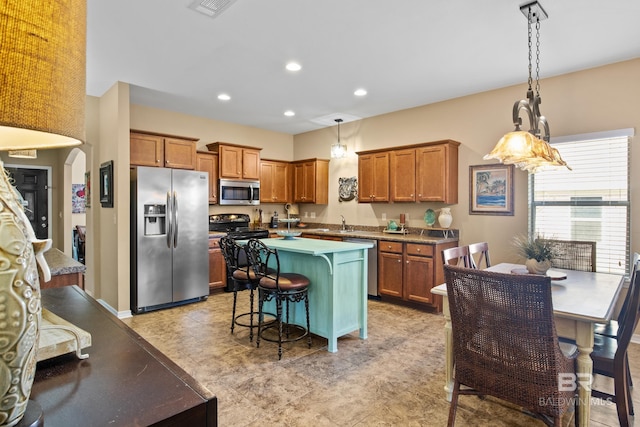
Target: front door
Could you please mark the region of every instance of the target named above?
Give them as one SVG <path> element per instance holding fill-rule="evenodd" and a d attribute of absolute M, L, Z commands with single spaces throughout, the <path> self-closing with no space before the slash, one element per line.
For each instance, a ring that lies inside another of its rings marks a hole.
<path fill-rule="evenodd" d="M 41 169 L 28 169 L 5 167 L 13 180 L 13 184 L 21 194 L 25 202 L 23 202 L 25 213 L 31 224 L 37 238 L 40 239 L 47 239 L 49 235 L 48 200 L 48 171 Z"/>

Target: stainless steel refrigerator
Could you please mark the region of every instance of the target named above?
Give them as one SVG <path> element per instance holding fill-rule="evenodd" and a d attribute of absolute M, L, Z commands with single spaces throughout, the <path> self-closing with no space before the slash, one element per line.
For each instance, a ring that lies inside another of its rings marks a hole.
<path fill-rule="evenodd" d="M 133 312 L 140 313 L 206 299 L 209 293 L 208 230 L 208 174 L 204 172 L 164 168 L 138 167 L 131 170 L 131 308 Z"/>

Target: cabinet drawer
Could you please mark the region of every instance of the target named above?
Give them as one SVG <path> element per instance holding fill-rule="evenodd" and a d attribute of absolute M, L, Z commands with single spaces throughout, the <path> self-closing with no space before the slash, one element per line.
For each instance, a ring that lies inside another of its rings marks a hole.
<path fill-rule="evenodd" d="M 412 255 L 417 255 L 422 256 L 433 257 L 434 249 L 434 245 L 428 245 L 411 243 L 407 243 L 406 248 L 407 254 Z"/>
<path fill-rule="evenodd" d="M 383 252 L 402 253 L 403 248 L 403 244 L 401 242 L 381 241 L 379 243 L 379 249 L 382 253 Z"/>

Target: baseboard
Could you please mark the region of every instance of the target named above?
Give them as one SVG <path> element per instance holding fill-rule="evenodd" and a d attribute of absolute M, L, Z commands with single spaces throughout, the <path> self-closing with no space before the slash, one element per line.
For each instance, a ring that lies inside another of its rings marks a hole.
<path fill-rule="evenodd" d="M 631 339 L 632 344 L 633 343 L 640 344 L 640 335 L 638 334 L 634 334 Z"/>
<path fill-rule="evenodd" d="M 97 301 L 110 312 L 115 316 L 121 319 L 133 317 L 132 316 L 131 310 L 127 310 L 119 312 L 112 307 L 105 301 L 102 299 L 98 299 Z"/>

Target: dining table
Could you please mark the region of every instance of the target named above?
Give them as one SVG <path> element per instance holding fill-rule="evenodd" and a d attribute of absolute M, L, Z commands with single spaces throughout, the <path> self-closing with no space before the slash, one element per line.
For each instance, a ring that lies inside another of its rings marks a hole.
<path fill-rule="evenodd" d="M 561 269 L 554 268 L 547 273 L 551 278 L 554 319 L 558 336 L 575 341 L 578 350 L 576 380 L 578 391 L 578 422 L 580 426 L 588 426 L 590 421 L 591 397 L 591 383 L 593 364 L 590 354 L 592 353 L 594 344 L 594 324 L 599 323 L 608 323 L 612 318 L 624 281 L 624 275 Z M 447 400 L 451 401 L 454 382 L 454 363 L 451 321 L 446 283 L 433 288 L 432 293 L 443 298 L 443 315 L 445 319 L 445 389 Z M 511 274 L 521 274 L 526 273 L 525 265 L 509 263 L 500 263 L 485 269 L 489 271 Z"/>

